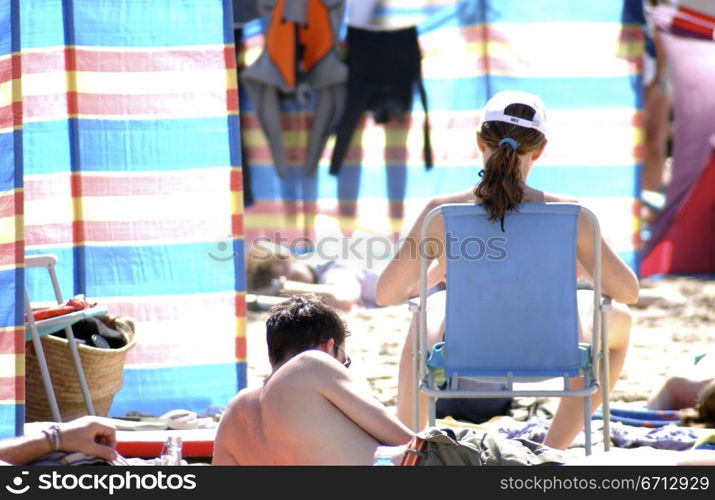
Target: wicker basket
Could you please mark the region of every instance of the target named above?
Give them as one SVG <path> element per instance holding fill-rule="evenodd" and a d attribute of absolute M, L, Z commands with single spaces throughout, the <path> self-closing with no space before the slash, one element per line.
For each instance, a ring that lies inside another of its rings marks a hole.
<path fill-rule="evenodd" d="M 107 416 L 115 394 L 122 386 L 122 378 L 127 352 L 135 346 L 134 332 L 136 327 L 130 318 L 100 318 L 111 327 L 123 333 L 127 341 L 127 345 L 118 349 L 102 349 L 80 344 L 78 346 L 83 369 L 96 415 Z M 68 340 L 50 335 L 45 335 L 41 340 L 61 418 L 65 422 L 87 414 L 87 410 L 70 352 Z M 27 341 L 26 349 L 26 421 L 53 421 L 32 341 Z"/>

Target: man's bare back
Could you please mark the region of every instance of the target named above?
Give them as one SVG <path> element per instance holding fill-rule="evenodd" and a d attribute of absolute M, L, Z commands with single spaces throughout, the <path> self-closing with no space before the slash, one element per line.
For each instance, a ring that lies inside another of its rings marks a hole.
<path fill-rule="evenodd" d="M 241 391 L 230 403 L 223 417 L 216 437 L 213 463 L 221 465 L 320 465 L 368 465 L 373 463 L 375 450 L 380 444 L 397 445 L 406 443 L 413 434 L 358 384 L 347 370 L 332 356 L 320 350 L 314 349 L 299 354 L 278 368 L 262 387 Z"/>

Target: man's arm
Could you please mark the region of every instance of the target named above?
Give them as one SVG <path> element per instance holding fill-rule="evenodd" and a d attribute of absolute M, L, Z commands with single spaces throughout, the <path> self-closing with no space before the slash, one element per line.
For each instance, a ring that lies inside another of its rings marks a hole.
<path fill-rule="evenodd" d="M 356 381 L 350 371 L 329 355 L 311 359 L 313 365 L 311 369 L 316 387 L 320 388 L 321 394 L 357 425 L 382 445 L 401 445 L 407 443 L 415 434 L 369 392 L 365 390 L 365 386 Z"/>

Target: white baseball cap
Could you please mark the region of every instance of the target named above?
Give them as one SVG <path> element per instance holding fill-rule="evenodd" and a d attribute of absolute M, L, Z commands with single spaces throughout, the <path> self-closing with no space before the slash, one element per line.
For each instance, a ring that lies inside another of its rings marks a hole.
<path fill-rule="evenodd" d="M 495 94 L 486 104 L 483 111 L 482 123 L 490 121 L 499 121 L 509 123 L 528 128 L 534 128 L 546 135 L 546 117 L 545 108 L 541 98 L 535 95 L 520 91 L 502 91 Z M 511 104 L 523 104 L 535 109 L 534 117 L 530 120 L 505 114 L 504 110 Z"/>

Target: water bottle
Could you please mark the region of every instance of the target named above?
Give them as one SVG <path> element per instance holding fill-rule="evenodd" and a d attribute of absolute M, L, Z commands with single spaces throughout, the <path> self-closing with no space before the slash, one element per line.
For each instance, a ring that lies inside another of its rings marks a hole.
<path fill-rule="evenodd" d="M 160 465 L 182 465 L 182 441 L 180 436 L 169 436 L 163 447 L 160 459 Z"/>
<path fill-rule="evenodd" d="M 375 460 L 373 464 L 375 466 L 392 466 L 396 465 L 393 462 L 389 447 L 379 446 L 375 453 Z"/>

